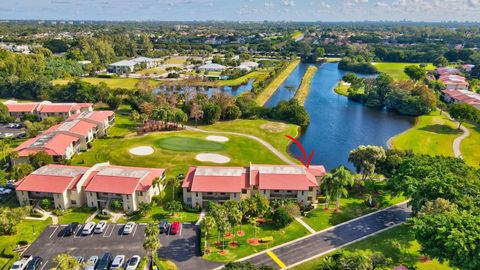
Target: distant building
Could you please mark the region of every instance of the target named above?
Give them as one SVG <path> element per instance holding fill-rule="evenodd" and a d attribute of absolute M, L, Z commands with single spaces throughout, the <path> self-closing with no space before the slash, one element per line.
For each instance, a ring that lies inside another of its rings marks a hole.
<path fill-rule="evenodd" d="M 305 167 L 297 165 L 258 165 L 252 164 L 248 167 L 228 167 L 194 166 L 190 167 L 186 175 L 182 186 L 184 203 L 193 207 L 205 207 L 208 201 L 220 202 L 221 203 L 230 200 L 240 200 L 249 197 L 255 193 L 259 193 L 269 199 L 282 199 L 284 198 L 293 199 L 302 204 L 308 204 L 316 202 L 317 191 L 319 187 L 318 183 L 321 177 L 325 174 L 325 170 L 323 166 L 311 166 L 307 170 Z"/>
<path fill-rule="evenodd" d="M 108 65 L 107 70 L 108 72 L 112 73 L 121 74 L 125 74 L 132 73 L 139 69 L 143 66 L 145 68 L 151 68 L 155 67 L 159 65 L 161 60 L 159 59 L 150 58 L 146 57 L 139 57 L 127 60 L 122 60 Z"/>
<path fill-rule="evenodd" d="M 470 84 L 466 81 L 465 77 L 458 75 L 443 75 L 439 77 L 439 79 L 445 86 L 447 91 L 448 90 L 468 90 Z"/>
<path fill-rule="evenodd" d="M 463 103 L 468 104 L 480 110 L 480 94 L 471 91 L 465 90 L 443 90 L 442 93 L 442 98 L 445 102 L 450 103 Z"/>
<path fill-rule="evenodd" d="M 29 156 L 37 153 L 43 151 L 49 155 L 53 157 L 54 162 L 59 163 L 63 161 L 71 158 L 72 156 L 80 151 L 80 139 L 76 136 L 69 135 L 62 133 L 51 132 L 47 133 L 43 133 L 24 142 L 14 149 L 18 152 L 18 157 L 14 160 L 14 164 L 23 163 L 29 163 Z"/>
<path fill-rule="evenodd" d="M 93 103 L 52 103 L 48 101 L 38 102 L 29 102 L 25 103 L 19 102 L 13 100 L 9 100 L 4 102 L 11 116 L 17 119 L 22 119 L 28 114 L 36 115 L 40 119 L 44 119 L 51 116 L 58 116 L 64 119 L 69 117 L 74 114 L 86 111 L 93 111 Z"/>
<path fill-rule="evenodd" d="M 157 168 L 147 168 L 120 166 L 115 166 L 111 165 L 107 162 L 94 165 L 93 167 L 68 166 L 51 164 L 40 168 L 16 183 L 16 193 L 19 203 L 22 205 L 36 204 L 39 200 L 47 198 L 53 200 L 55 208 L 66 209 L 73 207 L 80 207 L 85 205 L 89 207 L 103 208 L 108 207 L 112 200 L 116 200 L 120 201 L 124 211 L 136 211 L 141 203 L 151 203 L 153 196 L 158 195 L 163 188 L 161 184 L 155 185 L 155 179 L 164 180 L 165 176 L 165 170 Z"/>
<path fill-rule="evenodd" d="M 475 66 L 476 65 L 470 64 L 466 64 L 462 65 L 462 70 L 464 70 L 466 72 L 471 72 L 472 70 Z"/>
<path fill-rule="evenodd" d="M 237 66 L 238 69 L 242 69 L 250 71 L 250 70 L 255 69 L 259 66 L 259 64 L 255 62 L 251 61 L 246 61 L 242 62 L 239 66 Z"/>
<path fill-rule="evenodd" d="M 198 68 L 201 71 L 222 71 L 226 69 L 228 67 L 218 64 L 212 63 L 208 63 L 203 65 Z"/>

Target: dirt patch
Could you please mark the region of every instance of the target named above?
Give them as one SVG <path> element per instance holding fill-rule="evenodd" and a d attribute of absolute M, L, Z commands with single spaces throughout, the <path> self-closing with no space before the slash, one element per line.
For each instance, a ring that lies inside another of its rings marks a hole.
<path fill-rule="evenodd" d="M 268 132 L 275 133 L 279 133 L 286 130 L 288 126 L 287 124 L 279 122 L 270 122 L 260 126 L 262 129 Z"/>

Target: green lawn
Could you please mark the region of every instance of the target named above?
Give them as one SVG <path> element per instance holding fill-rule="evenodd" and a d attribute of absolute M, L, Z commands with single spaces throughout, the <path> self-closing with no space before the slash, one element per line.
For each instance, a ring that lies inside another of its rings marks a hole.
<path fill-rule="evenodd" d="M 463 157 L 467 164 L 472 165 L 470 166 L 480 167 L 480 126 L 477 126 L 467 123 L 462 124 L 470 130 L 470 136 L 464 139 L 461 144 L 460 149 Z"/>
<path fill-rule="evenodd" d="M 420 65 L 417 63 L 405 63 L 385 62 L 378 62 L 372 64 L 379 70 L 377 71 L 386 73 L 396 80 L 405 80 L 409 79 L 407 75 L 404 72 L 404 68 L 409 65 Z M 428 70 L 432 70 L 436 68 L 430 63 L 427 63 L 427 67 L 425 68 Z"/>
<path fill-rule="evenodd" d="M 264 223 L 257 228 L 256 237 L 258 238 L 272 236 L 274 238 L 273 242 L 266 244 L 260 244 L 256 246 L 250 245 L 247 240 L 254 237 L 254 229 L 252 225 L 248 224 L 244 224 L 241 229 L 246 233 L 243 237 L 236 237 L 236 241 L 238 241 L 238 247 L 234 248 L 228 246 L 229 239 L 225 238 L 225 244 L 227 252 L 226 254 L 220 254 L 219 250 L 221 246 L 216 247 L 214 242 L 217 242 L 218 233 L 215 231 L 209 233 L 209 238 L 208 242 L 210 247 L 210 253 L 203 256 L 207 260 L 226 262 L 236 260 L 249 255 L 286 242 L 308 235 L 309 233 L 301 224 L 294 220 L 292 223 L 285 228 L 281 229 L 274 226 L 269 222 Z M 202 239 L 202 249 L 204 248 L 205 242 L 205 236 L 203 232 Z M 237 227 L 237 232 L 241 227 Z"/>
<path fill-rule="evenodd" d="M 299 103 L 303 105 L 310 92 L 311 81 L 316 72 L 318 68 L 316 66 L 310 65 L 312 66 L 309 66 L 304 75 L 302 79 L 301 83 L 296 92 L 294 96 L 295 99 L 299 101 Z"/>
<path fill-rule="evenodd" d="M 352 219 L 372 212 L 407 200 L 403 196 L 396 197 L 392 197 L 388 194 L 382 191 L 384 182 L 376 182 L 375 185 L 378 195 L 373 198 L 379 202 L 378 208 L 372 207 L 368 207 L 365 205 L 366 195 L 361 195 L 351 194 L 349 197 L 340 199 L 340 212 L 334 212 L 335 203 L 334 201 L 330 202 L 330 208 L 326 211 L 324 203 L 319 204 L 317 208 L 309 212 L 306 217 L 302 218 L 307 224 L 317 231 L 319 231 L 327 228 L 347 221 Z"/>
<path fill-rule="evenodd" d="M 153 67 L 153 68 L 141 70 L 136 72 L 136 74 L 147 75 L 159 75 L 163 74 L 167 72 L 165 68 L 163 67 Z"/>
<path fill-rule="evenodd" d="M 177 213 L 173 216 L 169 212 L 165 210 L 160 206 L 156 206 L 144 217 L 138 215 L 132 216 L 126 219 L 128 221 L 133 221 L 138 223 L 142 223 L 159 222 L 163 220 L 167 220 L 170 222 L 176 221 L 187 222 L 195 223 L 199 217 L 199 213 L 182 211 Z"/>
<path fill-rule="evenodd" d="M 360 250 L 383 253 L 386 257 L 391 259 L 395 265 L 409 264 L 408 265 L 414 264 L 420 270 L 429 270 L 433 269 L 438 270 L 446 270 L 451 269 L 446 262 L 442 264 L 435 260 L 422 260 L 421 254 L 419 252 L 420 247 L 414 236 L 412 229 L 406 225 L 401 225 L 391 229 L 348 246 L 344 248 L 351 251 L 356 250 Z M 315 270 L 324 257 L 323 256 L 300 265 L 293 268 L 295 270 Z"/>
<path fill-rule="evenodd" d="M 337 86 L 334 90 L 337 94 L 342 95 L 348 97 L 348 89 L 351 87 L 344 82 L 345 81 L 340 81 Z"/>
<path fill-rule="evenodd" d="M 88 82 L 92 84 L 97 85 L 101 82 L 102 82 L 106 83 L 108 87 L 113 88 L 117 88 L 134 89 L 137 82 L 142 79 L 132 78 L 101 78 L 91 77 L 87 77 L 85 78 L 81 78 L 82 81 Z M 53 84 L 62 85 L 66 84 L 71 80 L 65 79 L 59 79 L 51 81 Z M 159 82 L 154 80 L 150 80 L 152 84 L 157 85 L 159 84 Z"/>
<path fill-rule="evenodd" d="M 440 155 L 453 156 L 453 152 L 452 145 L 455 138 L 459 136 L 461 132 L 457 130 L 457 125 L 453 122 L 444 114 L 440 115 L 438 110 L 426 115 L 417 117 L 415 126 L 405 132 L 394 137 L 390 141 L 390 143 L 394 148 L 406 150 L 410 149 L 417 153 L 421 154 Z"/>
<path fill-rule="evenodd" d="M 94 212 L 96 210 L 94 210 L 87 208 L 72 208 L 70 209 L 65 211 L 63 215 L 58 217 L 58 220 L 59 224 L 69 224 L 73 222 L 84 223 L 85 223 L 86 219 L 91 216 Z"/>
<path fill-rule="evenodd" d="M 295 40 L 303 35 L 303 33 L 299 31 L 297 31 L 293 33 L 292 32 L 291 37 L 294 41 Z"/>
<path fill-rule="evenodd" d="M 230 121 L 218 122 L 212 125 L 201 126 L 200 128 L 202 129 L 214 131 L 220 131 L 237 132 L 252 135 L 261 138 L 269 143 L 284 154 L 288 156 L 287 147 L 291 141 L 284 135 L 289 135 L 293 137 L 297 137 L 299 127 L 295 125 L 281 122 L 276 122 L 265 120 L 234 120 Z M 291 158 L 291 160 L 296 161 L 296 159 Z"/>
<path fill-rule="evenodd" d="M 165 61 L 165 64 L 184 64 L 187 60 L 188 57 L 182 56 L 173 56 L 175 57 L 171 57 Z"/>
<path fill-rule="evenodd" d="M 156 146 L 163 149 L 177 151 L 193 152 L 210 151 L 219 151 L 227 149 L 226 144 L 217 142 L 204 140 L 202 139 L 178 136 L 172 136 L 157 140 L 155 143 Z"/>
<path fill-rule="evenodd" d="M 263 106 L 270 98 L 276 91 L 281 85 L 289 76 L 297 66 L 300 62 L 299 60 L 294 60 L 289 63 L 287 67 L 280 72 L 257 96 L 256 101 L 258 105 Z"/>

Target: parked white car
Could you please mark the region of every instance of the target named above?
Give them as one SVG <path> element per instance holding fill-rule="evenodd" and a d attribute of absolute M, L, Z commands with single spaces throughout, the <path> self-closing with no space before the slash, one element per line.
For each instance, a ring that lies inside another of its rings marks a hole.
<path fill-rule="evenodd" d="M 125 262 L 125 255 L 117 255 L 114 259 L 111 265 L 110 269 L 122 269 Z"/>
<path fill-rule="evenodd" d="M 87 260 L 86 265 L 84 268 L 84 270 L 95 270 L 95 267 L 98 261 L 99 257 L 97 256 L 92 256 Z"/>
<path fill-rule="evenodd" d="M 24 256 L 19 260 L 14 263 L 10 268 L 10 270 L 24 270 L 29 262 L 33 259 L 33 257 L 28 255 L 27 255 L 25 256 Z"/>
<path fill-rule="evenodd" d="M 127 235 L 133 232 L 134 229 L 136 224 L 133 222 L 129 222 L 124 226 L 123 230 L 123 234 Z"/>
<path fill-rule="evenodd" d="M 98 234 L 103 233 L 107 226 L 107 222 L 105 221 L 101 221 L 95 226 L 94 233 Z"/>
<path fill-rule="evenodd" d="M 125 270 L 136 270 L 141 260 L 140 256 L 136 255 L 133 255 L 128 261 L 126 265 L 126 266 Z"/>
<path fill-rule="evenodd" d="M 83 227 L 82 234 L 83 235 L 88 235 L 92 234 L 95 228 L 96 224 L 95 222 L 89 222 Z"/>

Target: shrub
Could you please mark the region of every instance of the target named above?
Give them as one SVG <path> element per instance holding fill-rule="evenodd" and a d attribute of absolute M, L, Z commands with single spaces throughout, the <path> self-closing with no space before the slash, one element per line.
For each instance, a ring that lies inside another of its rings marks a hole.
<path fill-rule="evenodd" d="M 54 209 L 52 212 L 54 215 L 59 216 L 63 216 L 65 214 L 65 210 L 58 209 Z"/>
<path fill-rule="evenodd" d="M 100 213 L 96 215 L 96 219 L 97 218 L 101 220 L 108 220 L 112 217 L 111 216 L 110 214 L 106 214 Z"/>
<path fill-rule="evenodd" d="M 52 204 L 51 200 L 47 198 L 45 198 L 40 201 L 40 206 L 41 208 L 46 210 L 49 209 L 49 208 Z"/>
<path fill-rule="evenodd" d="M 278 208 L 273 212 L 272 217 L 273 222 L 275 225 L 276 226 L 280 228 L 284 228 L 285 227 L 293 221 L 293 219 L 287 212 L 284 208 Z"/>
<path fill-rule="evenodd" d="M 117 211 L 122 209 L 122 203 L 118 200 L 112 200 L 110 204 L 110 206 L 113 210 Z"/>
<path fill-rule="evenodd" d="M 266 236 L 268 237 L 263 237 L 259 239 L 259 242 L 264 243 L 274 242 L 272 241 L 274 240 L 273 236 Z"/>
<path fill-rule="evenodd" d="M 34 217 L 39 218 L 43 217 L 43 213 L 42 215 L 41 213 L 32 211 L 30 214 L 31 217 Z"/>

